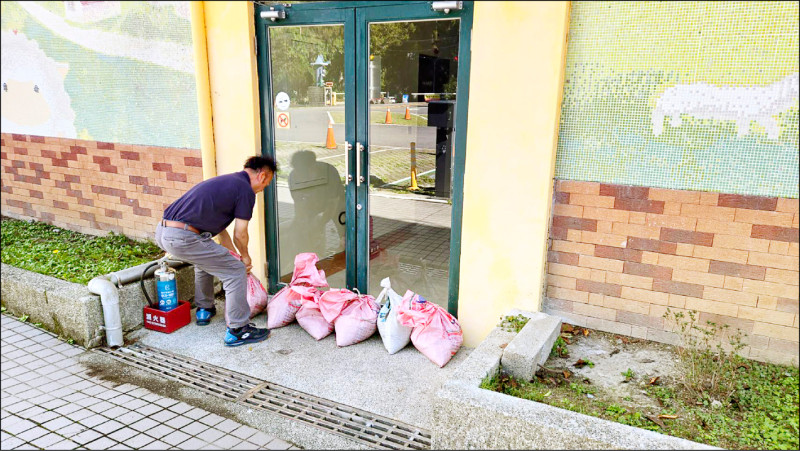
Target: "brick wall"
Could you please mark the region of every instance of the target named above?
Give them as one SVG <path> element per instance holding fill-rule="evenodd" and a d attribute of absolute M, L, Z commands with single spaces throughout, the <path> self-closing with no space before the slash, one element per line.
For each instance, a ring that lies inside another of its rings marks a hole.
<path fill-rule="evenodd" d="M 748 335 L 744 356 L 763 361 L 798 364 L 798 228 L 799 222 L 798 199 L 749 196 L 559 180 L 555 184 L 555 198 L 549 244 L 544 311 L 561 316 L 566 321 L 610 332 L 675 344 L 677 337 L 662 317 L 668 307 L 674 311 L 697 310 L 702 323 L 708 320 L 739 328 Z"/>
<path fill-rule="evenodd" d="M 99 236 L 111 231 L 139 239 L 152 238 L 155 226 L 165 207 L 202 179 L 201 157 L 198 149 L 168 148 L 2 133 L 2 214 L 19 219 L 35 219 L 68 229 Z"/>

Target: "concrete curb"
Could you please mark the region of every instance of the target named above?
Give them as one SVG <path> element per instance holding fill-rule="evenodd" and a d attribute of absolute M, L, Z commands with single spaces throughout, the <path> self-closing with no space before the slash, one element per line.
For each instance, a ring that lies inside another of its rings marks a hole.
<path fill-rule="evenodd" d="M 105 334 L 102 327 L 104 322 L 100 297 L 89 292 L 87 286 L 62 280 L 11 266 L 3 263 L 0 269 L 0 281 L 2 285 L 0 292 L 0 298 L 10 314 L 17 316 L 28 315 L 28 321 L 32 323 L 41 323 L 42 327 L 66 339 L 73 339 L 76 344 L 89 348 L 103 345 Z M 124 333 L 140 328 L 143 324 L 143 308 L 147 303 L 138 281 L 121 286 L 119 290 L 120 314 Z M 177 270 L 178 291 L 181 299 L 190 300 L 194 293 L 194 267 L 190 265 Z M 146 279 L 145 286 L 151 299 L 155 299 L 154 286 L 152 278 Z"/>
<path fill-rule="evenodd" d="M 531 380 L 538 369 L 538 365 L 544 365 L 548 358 L 553 345 L 560 333 L 561 318 L 540 312 L 531 312 L 511 311 L 509 315 L 523 314 L 530 319 L 516 336 L 505 348 L 501 360 L 501 364 L 505 371 L 516 378 L 524 380 Z"/>
<path fill-rule="evenodd" d="M 432 449 L 721 449 L 691 441 L 625 425 L 480 388 L 483 378 L 498 371 L 505 347 L 519 335 L 496 328 L 489 335 L 469 356 L 444 384 L 435 396 L 432 429 Z"/>

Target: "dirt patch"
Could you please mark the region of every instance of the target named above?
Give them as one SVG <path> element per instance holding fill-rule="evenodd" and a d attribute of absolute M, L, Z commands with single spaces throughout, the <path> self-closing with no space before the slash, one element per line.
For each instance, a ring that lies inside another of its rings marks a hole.
<path fill-rule="evenodd" d="M 598 331 L 590 331 L 589 335 L 583 335 L 582 328 L 580 333 L 576 334 L 562 331 L 562 339 L 569 340 L 567 347 L 569 353 L 568 357 L 551 356 L 545 364 L 547 368 L 567 370 L 573 373 L 572 379 L 594 387 L 612 397 L 623 399 L 630 398 L 629 402 L 641 407 L 659 407 L 658 403 L 647 394 L 645 387 L 651 378 L 658 377 L 661 383 L 668 381 L 676 370 L 677 355 L 669 346 L 654 342 L 618 336 Z M 592 364 L 575 366 L 576 362 L 581 361 Z M 629 378 L 624 375 L 630 370 L 633 376 Z"/>
<path fill-rule="evenodd" d="M 502 370 L 484 380 L 480 387 L 624 424 L 727 449 L 798 449 L 800 425 L 798 386 L 800 375 L 795 367 L 762 363 L 707 349 L 694 348 L 690 349 L 563 324 L 561 334 L 554 344 L 549 358 L 530 381 L 516 380 Z M 692 355 L 691 366 L 687 366 L 687 355 Z"/>

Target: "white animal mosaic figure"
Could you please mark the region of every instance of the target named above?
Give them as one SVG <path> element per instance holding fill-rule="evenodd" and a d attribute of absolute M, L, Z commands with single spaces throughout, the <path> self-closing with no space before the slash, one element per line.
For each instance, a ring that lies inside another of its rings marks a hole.
<path fill-rule="evenodd" d="M 652 114 L 653 135 L 658 136 L 663 132 L 663 121 L 666 116 L 670 116 L 670 126 L 680 127 L 682 123 L 681 115 L 685 114 L 699 119 L 728 120 L 736 121 L 739 138 L 749 133 L 751 121 L 755 121 L 765 129 L 769 139 L 779 139 L 779 128 L 775 116 L 788 110 L 798 102 L 798 73 L 794 73 L 781 80 L 766 86 L 749 86 L 745 87 L 715 86 L 704 83 L 696 83 L 684 85 L 676 85 L 666 89 L 657 102 Z"/>
<path fill-rule="evenodd" d="M 29 39 L 21 32 L 2 31 L 2 62 L 0 66 L 0 77 L 2 81 L 0 108 L 1 125 L 3 133 L 13 133 L 70 138 L 76 138 L 75 113 L 71 106 L 71 99 L 64 86 L 64 80 L 69 68 L 67 64 L 57 62 L 45 54 L 39 47 L 37 42 Z"/>

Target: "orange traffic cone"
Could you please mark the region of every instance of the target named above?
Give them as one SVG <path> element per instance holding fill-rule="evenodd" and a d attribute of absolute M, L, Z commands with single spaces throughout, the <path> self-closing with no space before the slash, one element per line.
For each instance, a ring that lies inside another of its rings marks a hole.
<path fill-rule="evenodd" d="M 327 133 L 326 144 L 326 148 L 329 149 L 336 149 L 337 147 L 334 136 L 333 126 L 333 122 L 329 122 Z"/>
<path fill-rule="evenodd" d="M 406 107 L 405 112 L 404 120 L 410 120 L 411 118 L 410 111 L 408 107 Z"/>
<path fill-rule="evenodd" d="M 387 110 L 385 120 L 385 124 L 392 124 L 392 121 L 390 109 L 387 106 Z"/>

